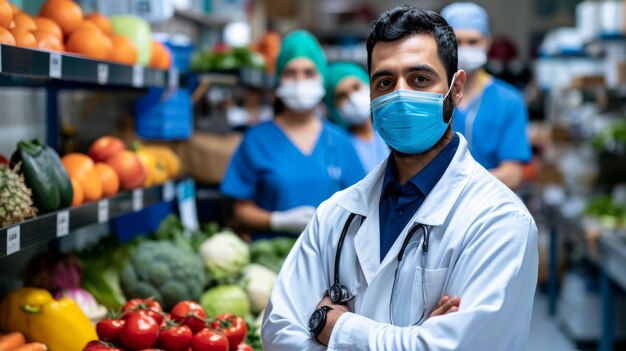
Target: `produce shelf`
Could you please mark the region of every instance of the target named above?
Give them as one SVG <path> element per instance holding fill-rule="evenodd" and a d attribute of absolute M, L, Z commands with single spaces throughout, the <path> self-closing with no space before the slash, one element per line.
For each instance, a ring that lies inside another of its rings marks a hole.
<path fill-rule="evenodd" d="M 201 82 L 207 82 L 211 84 L 240 85 L 266 89 L 272 89 L 274 84 L 273 80 L 274 76 L 262 70 L 253 68 L 240 68 L 241 69 L 211 71 L 207 72 L 196 73 L 197 80 Z"/>
<path fill-rule="evenodd" d="M 159 87 L 179 87 L 180 78 L 178 73 L 174 70 L 169 71 L 157 70 L 137 65 L 131 66 L 102 61 L 93 60 L 65 53 L 57 53 L 7 45 L 0 45 L 0 71 L 3 75 L 17 78 L 12 85 L 18 85 L 22 82 L 29 87 L 33 83 L 44 84 L 50 80 L 77 83 L 86 83 L 98 86 L 111 86 L 136 88 Z"/>
<path fill-rule="evenodd" d="M 75 230 L 89 225 L 108 222 L 112 218 L 125 214 L 139 211 L 150 206 L 161 202 L 174 200 L 177 195 L 176 185 L 187 180 L 183 178 L 176 181 L 170 181 L 165 184 L 145 189 L 138 189 L 128 192 L 122 192 L 113 197 L 85 204 L 78 207 L 64 209 L 27 220 L 21 223 L 0 229 L 0 258 L 4 257 L 29 247 L 47 242 L 67 235 Z"/>

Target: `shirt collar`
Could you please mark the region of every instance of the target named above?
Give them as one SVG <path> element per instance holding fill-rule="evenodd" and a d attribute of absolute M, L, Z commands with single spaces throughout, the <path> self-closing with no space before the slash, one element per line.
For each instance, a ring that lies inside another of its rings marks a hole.
<path fill-rule="evenodd" d="M 389 158 L 386 167 L 383 180 L 382 197 L 388 196 L 390 192 L 388 191 L 390 184 L 394 184 L 399 187 L 401 191 L 405 192 L 413 188 L 417 188 L 425 198 L 429 194 L 441 178 L 454 157 L 459 145 L 459 138 L 455 132 L 453 138 L 435 158 L 423 169 L 402 186 L 399 185 L 395 168 L 395 160 L 392 153 Z"/>

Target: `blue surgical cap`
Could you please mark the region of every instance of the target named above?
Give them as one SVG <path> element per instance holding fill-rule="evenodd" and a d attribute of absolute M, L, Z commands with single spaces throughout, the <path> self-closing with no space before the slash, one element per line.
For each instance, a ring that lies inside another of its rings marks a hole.
<path fill-rule="evenodd" d="M 475 3 L 467 2 L 457 2 L 449 5 L 442 9 L 441 15 L 454 30 L 478 30 L 484 37 L 488 37 L 490 33 L 488 15 L 485 9 Z"/>

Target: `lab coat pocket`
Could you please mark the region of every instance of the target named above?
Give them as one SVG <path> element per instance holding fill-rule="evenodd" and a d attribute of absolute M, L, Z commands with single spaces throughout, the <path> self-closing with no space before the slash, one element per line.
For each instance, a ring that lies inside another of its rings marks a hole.
<path fill-rule="evenodd" d="M 410 323 L 414 323 L 426 320 L 439 300 L 441 299 L 446 277 L 448 272 L 448 268 L 427 269 L 423 269 L 417 266 L 415 275 L 412 300 L 411 308 L 411 312 L 414 317 Z M 424 311 L 424 301 L 427 308 Z"/>

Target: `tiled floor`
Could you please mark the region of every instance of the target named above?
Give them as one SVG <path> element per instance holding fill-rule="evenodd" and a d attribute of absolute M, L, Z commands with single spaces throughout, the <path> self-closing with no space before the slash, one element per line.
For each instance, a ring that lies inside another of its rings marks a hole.
<path fill-rule="evenodd" d="M 576 351 L 575 346 L 563 333 L 552 317 L 548 315 L 547 306 L 547 297 L 543 294 L 538 292 L 535 298 L 529 341 L 527 351 Z"/>

